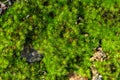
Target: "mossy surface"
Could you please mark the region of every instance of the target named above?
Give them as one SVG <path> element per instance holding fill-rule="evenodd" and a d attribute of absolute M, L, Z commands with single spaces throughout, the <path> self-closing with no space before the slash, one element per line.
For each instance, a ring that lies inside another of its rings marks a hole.
<path fill-rule="evenodd" d="M 120 26 L 120 0 L 22 0 L 20 1 L 16 1 L 13 5 L 9 7 L 3 15 L 0 15 L 0 54 L 1 52 L 0 59 L 0 79 L 5 80 L 43 80 L 41 79 L 50 80 L 68 80 L 68 73 L 76 73 L 88 78 L 91 79 L 91 74 L 90 67 L 92 63 L 90 59 L 94 52 L 94 48 L 98 47 L 100 39 L 102 41 L 101 44 L 103 50 L 107 55 L 106 61 L 102 62 L 94 62 L 99 72 L 103 77 L 104 80 L 120 80 L 120 68 L 119 70 L 120 64 Z M 41 62 L 36 62 L 32 64 L 27 63 L 25 59 L 21 59 L 21 53 L 24 47 L 25 42 L 26 43 L 33 46 L 39 52 L 44 53 L 44 57 Z"/>

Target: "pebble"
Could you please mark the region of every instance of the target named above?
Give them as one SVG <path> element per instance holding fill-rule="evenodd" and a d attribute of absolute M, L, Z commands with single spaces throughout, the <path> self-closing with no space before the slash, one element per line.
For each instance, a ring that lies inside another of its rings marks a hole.
<path fill-rule="evenodd" d="M 22 58 L 26 58 L 26 61 L 30 63 L 36 62 L 40 61 L 43 57 L 43 54 L 38 53 L 38 51 L 33 48 L 27 47 L 25 47 L 22 52 L 21 56 Z"/>

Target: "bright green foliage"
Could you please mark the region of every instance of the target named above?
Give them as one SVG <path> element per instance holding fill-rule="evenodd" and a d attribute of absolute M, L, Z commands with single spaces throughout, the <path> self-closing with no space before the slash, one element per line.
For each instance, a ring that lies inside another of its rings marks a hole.
<path fill-rule="evenodd" d="M 120 49 L 120 22 L 119 24 L 120 18 L 120 0 L 24 0 L 22 1 L 16 1 L 0 18 L 0 54 L 1 52 L 0 59 L 0 78 L 4 80 L 28 80 L 26 79 L 35 80 L 40 80 L 44 78 L 46 80 L 67 80 L 67 74 L 74 72 L 87 77 L 91 80 L 91 75 L 90 68 L 91 64 L 90 58 L 94 53 L 93 49 L 99 45 L 99 41 L 102 40 L 102 46 L 103 50 L 107 53 L 107 60 L 103 62 L 94 62 L 100 74 L 103 76 L 104 80 L 119 80 L 120 78 Z M 20 58 L 20 55 L 23 48 L 23 44 L 25 43 L 26 36 L 32 40 L 27 40 L 27 44 L 32 44 L 39 52 L 43 52 L 44 56 L 43 60 L 39 63 L 28 64 L 25 60 Z"/>

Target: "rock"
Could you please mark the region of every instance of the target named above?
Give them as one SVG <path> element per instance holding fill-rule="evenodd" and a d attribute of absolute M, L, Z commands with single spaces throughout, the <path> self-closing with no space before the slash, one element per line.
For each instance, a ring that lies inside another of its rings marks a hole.
<path fill-rule="evenodd" d="M 30 63 L 36 62 L 40 61 L 43 57 L 43 54 L 38 53 L 38 51 L 33 48 L 28 47 L 24 47 L 24 48 L 21 55 L 22 58 L 26 58 L 26 61 Z"/>

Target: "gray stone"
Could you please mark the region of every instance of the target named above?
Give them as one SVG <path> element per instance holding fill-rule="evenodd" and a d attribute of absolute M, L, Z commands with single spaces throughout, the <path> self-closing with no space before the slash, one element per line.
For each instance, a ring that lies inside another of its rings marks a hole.
<path fill-rule="evenodd" d="M 41 60 L 43 58 L 43 54 L 38 53 L 38 51 L 33 48 L 27 47 L 25 47 L 22 52 L 21 56 L 22 58 L 26 58 L 26 61 L 30 63 L 36 62 Z"/>

